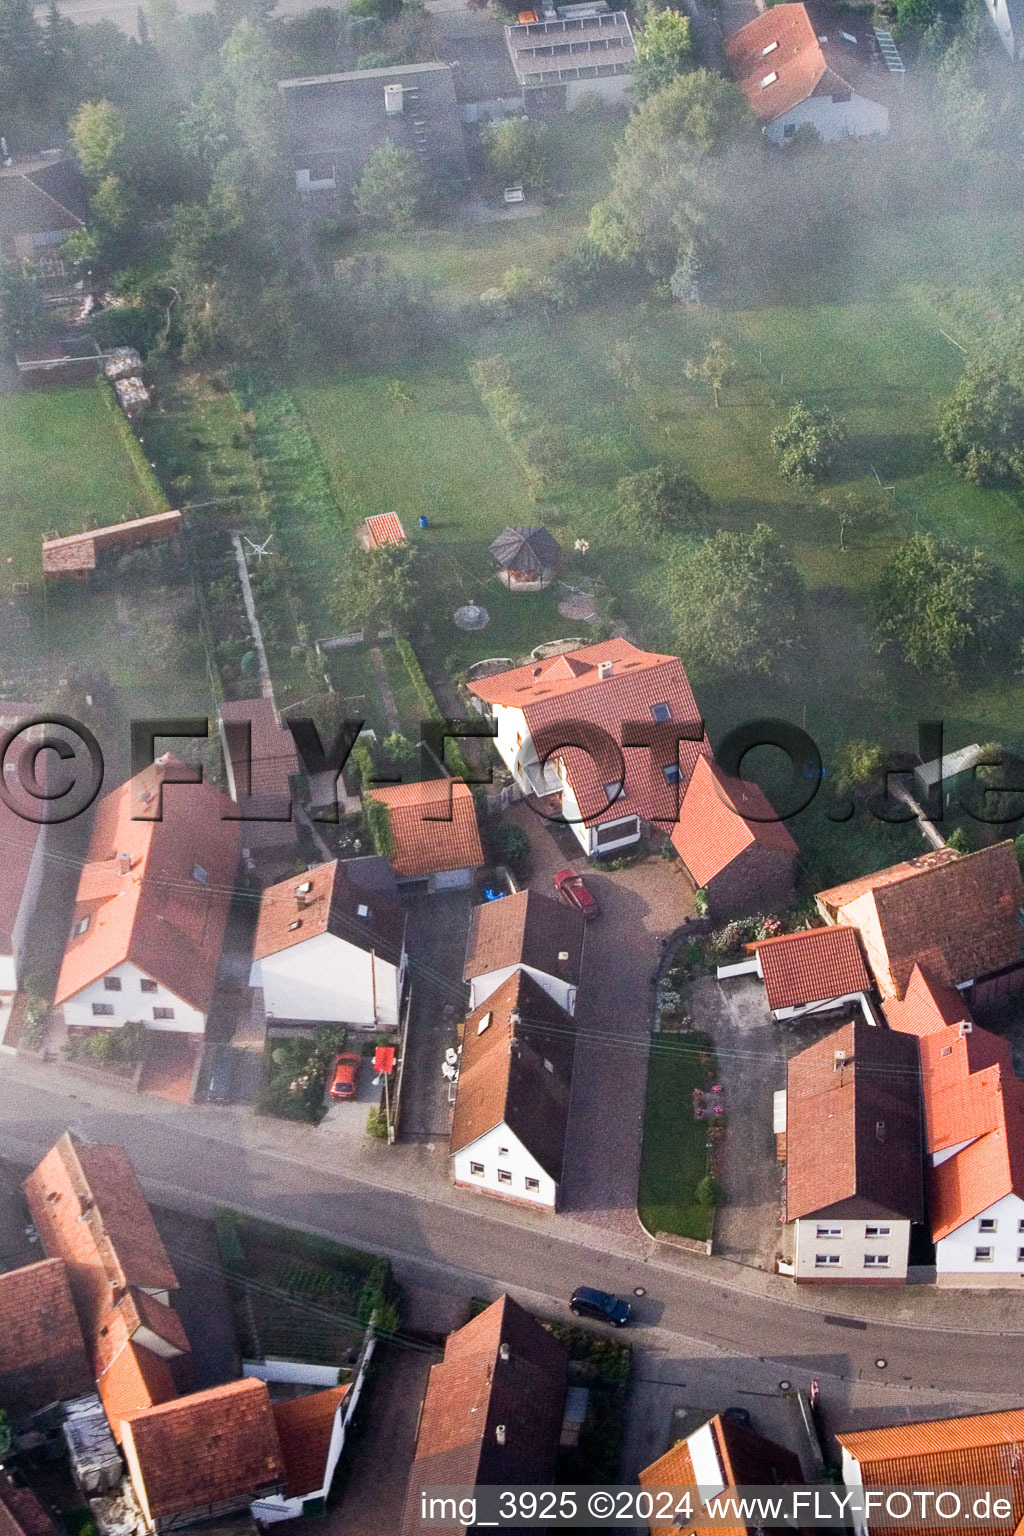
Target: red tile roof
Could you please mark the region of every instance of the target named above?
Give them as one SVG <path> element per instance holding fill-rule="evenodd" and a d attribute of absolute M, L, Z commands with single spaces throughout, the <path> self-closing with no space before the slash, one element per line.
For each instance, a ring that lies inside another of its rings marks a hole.
<path fill-rule="evenodd" d="M 934 850 L 878 871 L 855 878 L 827 890 L 817 893 L 816 901 L 830 921 L 835 921 L 839 909 L 869 891 L 913 877 L 924 870 L 955 862 L 960 857 L 954 848 Z"/>
<path fill-rule="evenodd" d="M 97 1375 L 96 1386 L 114 1437 L 120 1443 L 122 1436 L 122 1423 L 126 1415 L 177 1399 L 177 1388 L 166 1362 L 146 1347 L 129 1340 Z"/>
<path fill-rule="evenodd" d="M 821 893 L 817 899 L 826 911 L 834 911 L 836 921 L 857 927 L 882 996 L 903 998 L 916 963 L 924 965 L 932 977 L 949 985 L 964 982 L 1014 964 L 1024 964 L 1024 885 L 1012 841 L 1006 841 L 965 856 L 908 871 L 902 865 L 882 872 L 857 894 L 837 900 L 837 891 Z"/>
<path fill-rule="evenodd" d="M 373 951 L 397 966 L 404 941 L 406 910 L 388 898 L 355 885 L 340 860 L 316 866 L 267 888 L 262 895 L 252 958 L 257 962 L 327 933 L 368 952 Z"/>
<path fill-rule="evenodd" d="M 151 1517 L 172 1516 L 219 1503 L 241 1502 L 282 1489 L 285 1479 L 285 1467 L 266 1383 L 250 1377 L 183 1397 L 140 1412 L 126 1415 L 121 1428 L 133 1481 L 140 1480 Z"/>
<path fill-rule="evenodd" d="M 525 965 L 574 985 L 580 981 L 586 926 L 581 914 L 556 899 L 535 890 L 526 890 L 473 907 L 463 978 L 468 981 L 506 967 Z"/>
<path fill-rule="evenodd" d="M 36 1496 L 29 1488 L 17 1485 L 9 1473 L 0 1471 L 0 1536 L 51 1536 L 55 1529 L 53 1521 Z"/>
<path fill-rule="evenodd" d="M 725 1486 L 734 1487 L 779 1484 L 801 1484 L 803 1480 L 799 1461 L 793 1453 L 750 1429 L 715 1414 L 709 1423 Z M 639 1473 L 638 1481 L 641 1487 L 654 1488 L 664 1487 L 697 1488 L 699 1484 L 693 1465 L 687 1439 L 679 1441 L 659 1459 Z M 694 1523 L 666 1525 L 651 1523 L 651 1536 L 712 1536 L 712 1531 L 728 1536 L 743 1536 L 757 1528 L 742 1526 L 704 1526 Z"/>
<path fill-rule="evenodd" d="M 1012 1488 L 1012 1513 L 1009 1520 L 988 1527 L 999 1536 L 1014 1536 L 1024 1519 L 1024 1409 L 895 1426 L 875 1430 L 840 1432 L 836 1439 L 860 1465 L 865 1486 L 946 1487 L 969 1486 L 986 1487 L 1007 1486 Z M 907 1536 L 925 1536 L 921 1528 L 908 1529 Z"/>
<path fill-rule="evenodd" d="M 970 1101 L 955 1105 L 955 1111 L 947 1105 L 939 1106 L 955 1126 L 954 1114 L 961 1116 L 963 1125 L 979 1127 L 994 1117 L 995 1125 L 968 1146 L 929 1171 L 930 1211 L 933 1240 L 937 1242 L 1012 1192 L 1024 1200 L 1024 1083 L 997 1068 L 978 1075 L 983 1079 L 970 1094 Z"/>
<path fill-rule="evenodd" d="M 407 536 L 399 517 L 394 512 L 367 517 L 365 524 L 369 549 L 374 549 L 387 544 L 399 545 L 407 542 Z"/>
<path fill-rule="evenodd" d="M 92 1369 L 114 1431 L 125 1406 L 137 1407 L 173 1396 L 176 1390 L 165 1362 L 134 1339 L 139 1327 L 148 1327 L 180 1354 L 188 1351 L 188 1341 L 178 1316 L 158 1299 L 145 1293 L 174 1291 L 178 1280 L 125 1152 L 117 1146 L 88 1146 L 66 1132 L 26 1180 L 25 1190 L 32 1216 L 48 1253 L 64 1261 Z"/>
<path fill-rule="evenodd" d="M 466 1148 L 488 1131 L 504 1123 L 557 1183 L 561 1178 L 576 1034 L 573 1019 L 526 974 L 517 971 L 465 1020 L 461 1063 L 450 1140 L 451 1154 Z"/>
<path fill-rule="evenodd" d="M 80 877 L 72 925 L 57 985 L 56 1003 L 64 1002 L 126 960 L 196 1009 L 207 1012 L 212 999 L 240 850 L 239 822 L 221 819 L 234 808 L 228 797 L 206 783 L 165 788 L 162 821 L 132 819 L 151 806 L 172 760 L 163 759 L 101 800 L 97 810 L 86 861 Z M 80 936 L 76 926 L 87 918 L 89 924 Z"/>
<path fill-rule="evenodd" d="M 858 1018 L 804 1050 L 788 1062 L 787 1115 L 787 1219 L 826 1213 L 854 1218 L 893 1217 L 920 1222 L 923 1214 L 922 1161 L 917 1044 L 909 1037 L 870 1025 Z M 836 1052 L 845 1052 L 845 1063 L 837 1069 Z"/>
<path fill-rule="evenodd" d="M 421 783 L 370 788 L 367 792 L 372 799 L 388 807 L 391 833 L 391 864 L 398 879 L 420 877 L 451 870 L 478 867 L 485 862 L 478 826 L 475 802 L 471 791 L 465 782 L 442 779 Z"/>
<path fill-rule="evenodd" d="M 52 1402 L 74 1398 L 91 1390 L 93 1381 L 63 1259 L 55 1257 L 0 1275 L 0 1408 L 8 1410 L 38 1409 Z"/>
<path fill-rule="evenodd" d="M 872 984 L 861 953 L 856 931 L 842 926 L 809 930 L 760 942 L 753 946 L 758 955 L 769 1005 L 773 1010 L 831 1000 L 851 994 L 870 991 Z"/>
<path fill-rule="evenodd" d="M 652 708 L 666 704 L 671 722 L 685 722 L 702 730 L 701 718 L 680 659 L 640 650 L 620 637 L 471 682 L 468 691 L 489 704 L 523 710 L 529 733 L 543 755 L 551 748 L 562 748 L 551 756 L 563 760 L 565 775 L 587 826 L 635 814 L 644 819 L 674 823 L 678 814 L 677 786 L 667 784 L 660 767 L 652 766 L 649 749 L 620 748 L 623 724 L 653 725 Z M 679 744 L 678 760 L 682 787 L 687 783 L 698 755 L 709 750 L 706 738 Z M 611 741 L 597 740 L 593 758 L 577 746 L 566 745 L 575 727 L 598 727 Z M 609 805 L 605 786 L 618 779 L 625 761 L 625 791 Z M 610 664 L 610 675 L 601 677 L 600 664 Z"/>
<path fill-rule="evenodd" d="M 273 1404 L 272 1409 L 286 1474 L 285 1496 L 289 1498 L 305 1498 L 324 1491 L 330 1447 L 338 1409 L 349 1389 L 349 1384 L 339 1386 Z"/>
<path fill-rule="evenodd" d="M 678 821 L 670 833 L 673 845 L 699 887 L 707 885 L 743 852 L 753 846 L 769 847 L 795 857 L 799 849 L 786 825 L 778 819 L 768 799 L 756 784 L 726 776 L 710 758 L 702 756 L 697 758 L 680 804 Z"/>
<path fill-rule="evenodd" d="M 883 1004 L 883 1010 L 891 1028 L 919 1036 L 944 1031 L 948 1026 L 971 1020 L 971 1015 L 961 994 L 953 987 L 938 980 L 919 965 L 915 964 L 903 999 L 889 998 Z"/>
<path fill-rule="evenodd" d="M 401 1536 L 416 1536 L 420 1532 L 419 1495 L 421 1487 L 502 1483 L 547 1483 L 553 1478 L 564 1408 L 568 1362 L 566 1349 L 510 1298 L 504 1296 L 448 1338 L 443 1361 L 432 1367 L 422 1411 Z M 444 1532 L 464 1532 L 464 1525 L 451 1525 Z"/>
<path fill-rule="evenodd" d="M 755 116 L 761 123 L 770 123 L 811 97 L 844 92 L 851 87 L 830 65 L 805 5 L 797 3 L 784 3 L 771 8 L 742 27 L 725 41 L 725 50 L 732 75 L 747 98 Z"/>

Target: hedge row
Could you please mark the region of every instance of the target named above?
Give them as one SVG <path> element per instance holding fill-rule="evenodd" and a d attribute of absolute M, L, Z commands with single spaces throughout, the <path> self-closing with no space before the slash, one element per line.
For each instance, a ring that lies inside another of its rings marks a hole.
<path fill-rule="evenodd" d="M 395 647 L 405 666 L 418 698 L 431 720 L 442 725 L 448 720 L 440 708 L 411 644 L 405 636 L 397 634 L 394 643 Z M 457 779 L 469 780 L 473 777 L 457 741 L 450 740 L 445 743 L 445 762 Z"/>
<path fill-rule="evenodd" d="M 142 488 L 152 500 L 154 512 L 163 512 L 171 510 L 170 503 L 128 420 L 121 407 L 112 383 L 101 374 L 96 380 L 98 388 L 112 413 L 127 456 Z"/>

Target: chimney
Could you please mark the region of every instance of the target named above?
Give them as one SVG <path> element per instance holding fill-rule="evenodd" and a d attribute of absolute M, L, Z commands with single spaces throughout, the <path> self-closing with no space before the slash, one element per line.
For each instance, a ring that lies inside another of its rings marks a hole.
<path fill-rule="evenodd" d="M 296 887 L 295 893 L 295 897 L 297 905 L 300 909 L 304 909 L 308 904 L 312 889 L 312 881 L 306 879 Z"/>
<path fill-rule="evenodd" d="M 385 111 L 387 116 L 393 116 L 404 115 L 403 86 L 399 83 L 390 83 L 385 85 L 384 90 Z"/>
<path fill-rule="evenodd" d="M 521 1013 L 519 1008 L 516 1006 L 511 1009 L 509 1016 L 509 1022 L 513 1030 L 517 1028 L 521 1021 Z"/>
<path fill-rule="evenodd" d="M 886 1139 L 886 1128 L 884 1120 L 880 1120 L 876 1122 L 875 1133 L 875 1138 L 878 1143 L 884 1143 Z"/>
<path fill-rule="evenodd" d="M 841 1073 L 847 1062 L 847 1052 L 843 1049 L 836 1049 L 834 1052 L 833 1067 L 834 1071 Z"/>
<path fill-rule="evenodd" d="M 119 852 L 116 856 L 116 862 L 117 874 L 120 876 L 126 876 L 130 873 L 132 860 L 129 852 Z"/>
<path fill-rule="evenodd" d="M 613 668 L 613 664 L 612 660 L 603 660 L 598 663 L 598 674 L 599 680 L 605 680 L 612 676 Z"/>
<path fill-rule="evenodd" d="M 973 1029 L 973 1024 L 971 1020 L 966 1019 L 961 1021 L 958 1026 L 958 1038 L 962 1039 L 967 1035 L 971 1033 Z"/>
<path fill-rule="evenodd" d="M 503 1447 L 506 1443 L 506 1426 L 503 1424 L 498 1424 L 495 1431 L 497 1443 Z"/>
<path fill-rule="evenodd" d="M 503 1341 L 499 1347 L 499 1356 L 502 1361 L 508 1361 L 510 1357 L 510 1348 L 508 1343 Z"/>

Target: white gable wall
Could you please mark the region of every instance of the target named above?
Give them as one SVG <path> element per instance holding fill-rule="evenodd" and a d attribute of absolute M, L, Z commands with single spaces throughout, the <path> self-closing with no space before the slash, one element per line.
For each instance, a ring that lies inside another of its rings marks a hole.
<path fill-rule="evenodd" d="M 204 1033 L 207 1016 L 157 982 L 155 991 L 142 992 L 142 979 L 153 980 L 132 962 L 125 962 L 106 973 L 110 978 L 120 981 L 120 990 L 107 990 L 101 977 L 62 1004 L 65 1021 L 69 1027 L 118 1028 L 129 1022 L 143 1022 L 149 1030 L 185 1033 Z M 172 1019 L 155 1019 L 154 1013 L 156 1009 L 172 1010 Z M 94 1013 L 93 1004 L 103 1008 L 111 1008 L 111 1013 Z"/>
<path fill-rule="evenodd" d="M 787 141 L 786 126 L 794 131 L 804 123 L 813 126 L 825 142 L 834 142 L 845 138 L 874 135 L 885 136 L 889 128 L 889 115 L 887 107 L 852 92 L 849 100 L 837 102 L 830 95 L 810 97 L 767 125 L 764 130 L 765 136 L 772 143 L 783 146 Z"/>
<path fill-rule="evenodd" d="M 1015 39 L 1008 8 L 1005 0 L 987 0 L 986 8 L 989 16 L 1009 57 L 1016 61 L 1019 55 L 1019 39 Z"/>
<path fill-rule="evenodd" d="M 503 1124 L 480 1137 L 469 1146 L 453 1155 L 453 1173 L 456 1184 L 478 1188 L 491 1195 L 533 1204 L 553 1210 L 556 1206 L 558 1186 L 516 1136 Z M 528 1187 L 527 1179 L 536 1181 L 537 1189 Z M 510 1176 L 505 1181 L 499 1178 L 500 1171 Z"/>
<path fill-rule="evenodd" d="M 574 1015 L 577 988 L 561 979 L 550 975 L 528 965 L 510 965 L 471 979 L 470 986 L 470 1011 L 476 1008 L 511 976 L 517 971 L 525 972 L 570 1015 Z"/>
<path fill-rule="evenodd" d="M 972 1284 L 983 1284 L 989 1277 L 1012 1274 L 1024 1276 L 1024 1260 L 1020 1256 L 1024 1251 L 1024 1201 L 1011 1192 L 936 1244 L 936 1270 L 938 1275 L 968 1275 Z M 991 1248 L 991 1259 L 976 1259 L 977 1248 Z M 996 1231 L 984 1231 L 981 1224 L 986 1221 L 995 1221 Z"/>
<path fill-rule="evenodd" d="M 363 1028 L 397 1028 L 399 1023 L 399 968 L 381 957 L 326 932 L 252 964 L 249 985 L 263 989 L 267 1019 L 306 1019 L 317 1022 L 344 1022 Z"/>

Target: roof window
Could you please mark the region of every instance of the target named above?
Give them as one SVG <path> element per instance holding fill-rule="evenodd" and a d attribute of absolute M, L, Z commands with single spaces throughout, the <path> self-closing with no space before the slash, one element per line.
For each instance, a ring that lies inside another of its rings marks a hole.
<path fill-rule="evenodd" d="M 296 887 L 296 895 L 304 895 L 309 894 L 312 890 L 312 881 L 309 880 L 304 881 Z"/>
<path fill-rule="evenodd" d="M 856 45 L 858 40 L 856 36 L 845 31 L 841 30 L 840 32 L 840 36 L 843 41 L 849 44 Z"/>
<path fill-rule="evenodd" d="M 194 880 L 202 884 L 209 884 L 209 874 L 208 869 L 197 863 L 192 866 L 191 875 Z"/>
<path fill-rule="evenodd" d="M 762 49 L 761 52 L 762 57 L 766 56 L 778 48 L 778 41 L 774 40 Z"/>
<path fill-rule="evenodd" d="M 604 788 L 606 799 L 610 802 L 616 801 L 622 793 L 623 789 L 623 782 L 620 780 L 605 783 Z"/>
<path fill-rule="evenodd" d="M 367 919 L 370 915 L 370 908 L 365 904 L 360 903 L 357 907 L 357 914 L 360 918 Z"/>
<path fill-rule="evenodd" d="M 772 72 L 761 79 L 760 86 L 763 89 L 776 82 L 778 78 L 777 72 Z"/>
<path fill-rule="evenodd" d="M 671 718 L 671 710 L 669 704 L 663 701 L 653 705 L 650 708 L 650 712 L 654 721 L 661 723 L 668 722 Z"/>
<path fill-rule="evenodd" d="M 492 1022 L 492 1013 L 487 1011 L 481 1018 L 478 1024 L 477 1030 L 477 1034 L 480 1035 L 485 1032 Z"/>
<path fill-rule="evenodd" d="M 289 932 L 297 930 L 302 926 L 302 919 L 296 919 L 288 924 L 288 930 Z"/>
<path fill-rule="evenodd" d="M 89 927 L 90 923 L 90 919 L 89 915 L 85 915 L 75 923 L 73 931 L 75 935 L 80 936 L 85 934 Z"/>

